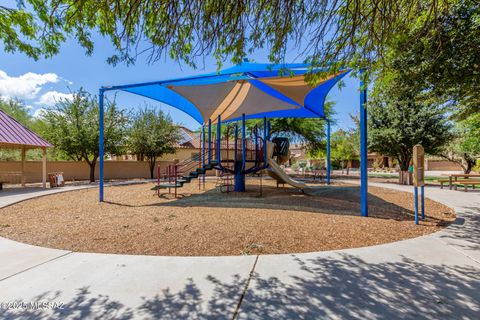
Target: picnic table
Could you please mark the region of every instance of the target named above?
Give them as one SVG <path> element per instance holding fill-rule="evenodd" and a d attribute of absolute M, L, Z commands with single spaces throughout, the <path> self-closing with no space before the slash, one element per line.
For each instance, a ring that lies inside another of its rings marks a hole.
<path fill-rule="evenodd" d="M 480 177 L 480 174 L 442 174 L 442 176 L 448 176 L 449 184 L 449 189 L 451 190 L 453 186 L 453 182 L 455 181 L 456 183 L 458 178 L 469 178 L 474 177 L 472 178 L 479 177 Z M 443 187 L 443 183 L 442 183 L 442 187 Z M 443 182 L 441 181 L 440 179 L 440 182 Z"/>

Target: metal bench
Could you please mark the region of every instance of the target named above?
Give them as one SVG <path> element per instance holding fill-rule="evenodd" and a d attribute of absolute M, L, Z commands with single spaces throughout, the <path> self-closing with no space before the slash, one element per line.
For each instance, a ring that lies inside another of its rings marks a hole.
<path fill-rule="evenodd" d="M 468 188 L 466 187 L 471 186 L 474 191 L 476 185 L 480 185 L 480 181 L 476 180 L 469 181 L 467 180 L 463 180 L 461 181 L 456 181 L 454 184 L 455 190 L 457 190 L 457 187 L 461 185 L 465 186 L 464 187 L 464 191 L 467 192 Z"/>

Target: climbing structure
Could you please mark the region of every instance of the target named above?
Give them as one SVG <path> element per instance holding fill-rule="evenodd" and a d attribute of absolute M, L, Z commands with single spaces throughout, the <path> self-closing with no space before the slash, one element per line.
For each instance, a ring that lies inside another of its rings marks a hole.
<path fill-rule="evenodd" d="M 250 131 L 248 137 L 245 118 L 244 115 L 239 123 L 231 123 L 222 126 L 221 118 L 219 115 L 216 122 L 216 134 L 212 129 L 212 122 L 210 119 L 207 125 L 202 127 L 201 134 L 201 150 L 199 155 L 193 158 L 180 163 L 168 166 L 163 173 L 163 180 L 162 177 L 162 172 L 159 167 L 157 174 L 157 184 L 153 189 L 157 190 L 158 195 L 160 189 L 175 189 L 179 188 L 195 179 L 199 179 L 199 188 L 207 172 L 211 170 L 216 170 L 220 171 L 220 175 L 229 183 L 231 180 L 230 175 L 234 176 L 233 191 L 238 192 L 245 192 L 245 175 L 254 173 L 262 170 L 268 167 L 266 144 L 269 133 L 269 124 L 264 117 L 262 126 L 255 125 Z M 222 136 L 222 127 L 225 126 L 224 134 Z"/>

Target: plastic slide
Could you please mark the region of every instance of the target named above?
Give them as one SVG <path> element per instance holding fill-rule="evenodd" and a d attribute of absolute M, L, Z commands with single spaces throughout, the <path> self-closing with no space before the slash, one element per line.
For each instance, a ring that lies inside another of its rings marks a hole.
<path fill-rule="evenodd" d="M 269 176 L 276 180 L 280 183 L 284 184 L 285 183 L 290 185 L 303 191 L 307 186 L 305 183 L 295 180 L 289 177 L 282 169 L 272 157 L 273 155 L 274 143 L 270 142 L 267 142 L 267 160 L 270 168 L 266 170 Z"/>

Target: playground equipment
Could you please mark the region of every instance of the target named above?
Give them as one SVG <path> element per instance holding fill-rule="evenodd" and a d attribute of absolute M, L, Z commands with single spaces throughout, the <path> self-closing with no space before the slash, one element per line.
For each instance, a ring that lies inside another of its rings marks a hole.
<path fill-rule="evenodd" d="M 324 102 L 329 90 L 351 70 L 345 69 L 326 75 L 324 70 L 320 70 L 308 64 L 299 63 L 291 64 L 273 64 L 251 63 L 246 61 L 235 66 L 212 73 L 189 77 L 115 86 L 101 87 L 99 93 L 99 200 L 104 202 L 104 94 L 108 91 L 120 90 L 165 103 L 186 113 L 201 124 L 211 127 L 211 123 L 216 121 L 221 122 L 242 121 L 244 125 L 245 119 L 280 118 L 323 118 L 327 125 L 327 165 L 326 182 L 330 183 L 330 122 L 326 117 L 324 111 Z M 216 160 L 212 158 L 210 152 L 200 168 L 185 177 L 204 174 L 209 167 L 232 172 L 235 177 L 235 191 L 244 191 L 244 177 L 247 170 L 257 170 L 263 165 L 258 163 L 253 168 L 247 168 L 245 129 L 243 124 L 242 129 L 242 159 L 232 162 L 233 168 L 221 162 L 219 153 Z M 368 215 L 367 164 L 367 135 L 366 88 L 361 81 L 360 110 L 361 213 L 362 217 Z M 324 77 L 313 87 L 305 81 L 305 75 L 321 71 Z M 211 151 L 210 139 L 207 148 Z M 222 142 L 217 138 L 217 145 Z M 264 158 L 263 167 L 267 164 Z"/>
<path fill-rule="evenodd" d="M 242 116 L 241 125 L 241 138 L 239 138 L 239 125 L 236 123 L 232 125 L 227 125 L 225 132 L 222 137 L 222 125 L 221 118 L 219 115 L 216 125 L 216 136 L 213 136 L 212 123 L 210 119 L 208 123 L 206 137 L 205 134 L 205 127 L 202 127 L 200 139 L 201 139 L 201 151 L 198 157 L 198 164 L 193 170 L 187 173 L 193 164 L 197 163 L 194 159 L 188 160 L 180 165 L 176 164 L 168 166 L 165 175 L 168 181 L 162 183 L 160 169 L 157 170 L 157 185 L 153 188 L 160 196 L 160 189 L 175 189 L 175 197 L 177 193 L 177 189 L 197 178 L 204 183 L 205 179 L 205 174 L 210 170 L 216 170 L 220 171 L 220 176 L 223 181 L 220 185 L 221 189 L 227 192 L 231 192 L 232 180 L 233 175 L 233 191 L 240 192 L 245 192 L 245 175 L 256 173 L 268 167 L 267 154 L 264 142 L 268 140 L 269 132 L 269 124 L 265 116 L 262 128 L 256 125 L 252 128 L 249 138 L 247 135 L 246 120 Z M 233 142 L 230 132 L 233 131 Z"/>
<path fill-rule="evenodd" d="M 273 139 L 275 142 L 267 142 L 267 160 L 269 167 L 267 171 L 268 175 L 277 181 L 277 188 L 279 184 L 288 184 L 294 187 L 300 189 L 303 193 L 306 187 L 307 187 L 305 183 L 295 180 L 289 177 L 282 169 L 279 164 L 283 163 L 282 160 L 284 155 L 289 153 L 288 146 L 288 139 L 284 143 L 285 140 L 277 140 Z M 276 155 L 277 160 L 273 159 Z"/>

